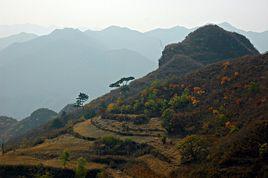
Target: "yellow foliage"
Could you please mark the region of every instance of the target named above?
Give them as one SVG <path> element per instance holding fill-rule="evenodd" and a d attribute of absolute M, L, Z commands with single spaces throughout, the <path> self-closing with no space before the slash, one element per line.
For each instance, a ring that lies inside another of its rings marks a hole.
<path fill-rule="evenodd" d="M 215 109 L 214 108 L 212 112 L 214 113 L 212 114 L 218 115 L 219 113 L 219 111 Z"/>
<path fill-rule="evenodd" d="M 122 98 L 118 98 L 116 102 L 116 104 L 120 106 L 121 105 L 123 104 L 123 99 Z"/>

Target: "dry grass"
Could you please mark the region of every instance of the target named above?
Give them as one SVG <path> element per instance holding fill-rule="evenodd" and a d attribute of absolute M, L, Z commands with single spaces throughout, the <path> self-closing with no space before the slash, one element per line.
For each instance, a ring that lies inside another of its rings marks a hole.
<path fill-rule="evenodd" d="M 130 164 L 127 168 L 124 169 L 124 173 L 130 176 L 130 177 L 141 178 L 163 178 L 166 176 L 159 175 L 148 167 L 147 166 L 147 165 L 140 163 L 132 163 L 134 164 Z"/>
<path fill-rule="evenodd" d="M 81 122 L 77 124 L 73 127 L 74 132 L 75 132 L 79 134 L 86 137 L 98 138 L 106 136 L 115 136 L 115 134 L 111 132 L 105 131 L 97 128 L 93 125 L 91 124 L 91 120 L 87 120 L 83 122 Z"/>
<path fill-rule="evenodd" d="M 28 156 L 23 156 L 7 155 L 3 155 L 5 156 L 0 156 L 0 165 L 8 165 L 12 166 L 17 165 L 15 166 L 21 165 L 36 166 L 40 165 L 52 167 L 57 168 L 63 168 L 63 167 L 60 161 L 57 159 L 46 160 L 42 160 Z M 105 166 L 102 164 L 91 162 L 90 161 L 87 165 L 87 168 L 90 169 L 103 169 Z M 69 161 L 66 167 L 68 169 L 73 169 L 75 168 L 77 164 L 75 160 Z"/>
<path fill-rule="evenodd" d="M 172 172 L 173 168 L 170 164 L 164 161 L 162 161 L 151 155 L 145 155 L 138 158 L 138 160 L 140 160 L 144 162 L 150 169 L 154 171 L 159 175 L 164 175 L 162 176 L 166 177 Z"/>
<path fill-rule="evenodd" d="M 70 135 L 66 134 L 67 135 L 62 135 L 53 139 L 49 140 L 47 140 L 43 143 L 33 147 L 21 149 L 16 150 L 15 152 L 10 152 L 6 154 L 13 155 L 17 155 L 17 156 L 21 155 L 36 156 L 44 154 L 45 155 L 51 154 L 58 155 L 65 149 L 72 153 L 80 152 L 84 152 L 89 150 L 93 143 L 85 140 L 76 138 Z"/>
<path fill-rule="evenodd" d="M 5 165 L 41 165 L 48 166 L 58 168 L 63 168 L 58 158 L 62 151 L 66 148 L 71 154 L 71 160 L 67 166 L 67 168 L 72 169 L 76 167 L 76 160 L 82 155 L 89 155 L 94 142 L 82 139 L 80 139 L 68 134 L 66 134 L 55 138 L 46 140 L 44 143 L 29 148 L 17 149 L 16 151 L 12 151 L 8 152 L 5 156 L 1 157 L 0 164 Z M 74 132 L 86 137 L 100 138 L 106 136 L 113 136 L 117 137 L 121 139 L 125 139 L 129 138 L 137 142 L 142 143 L 140 142 L 147 143 L 162 151 L 164 150 L 168 153 L 171 146 L 169 147 L 162 145 L 160 138 L 156 137 L 127 136 L 123 136 L 112 132 L 102 130 L 92 125 L 90 120 L 86 120 L 77 124 L 73 128 Z M 167 163 L 156 158 L 150 155 L 138 158 L 142 161 L 150 168 L 150 174 L 155 175 L 162 177 L 164 171 L 170 173 L 170 168 L 166 165 Z M 107 167 L 103 164 L 101 164 L 90 162 L 88 165 L 88 169 L 101 169 Z M 109 173 L 115 177 L 122 177 L 126 175 L 126 173 L 111 169 Z M 159 120 L 153 119 L 147 124 L 149 128 L 154 128 L 159 126 Z M 139 174 L 142 178 L 143 175 L 150 176 L 146 173 L 146 169 L 141 167 L 140 165 L 133 166 L 138 169 Z M 128 170 L 131 176 L 135 174 L 132 170 Z M 173 153 L 168 156 L 173 156 Z"/>
<path fill-rule="evenodd" d="M 90 147 L 92 147 L 92 142 L 81 139 L 76 138 L 70 135 L 66 134 L 50 140 L 47 140 L 43 143 L 33 147 L 20 149 L 6 153 L 4 156 L 0 156 L 0 165 L 25 165 L 34 166 L 42 164 L 42 165 L 52 167 L 59 168 L 63 168 L 61 163 L 58 158 L 64 149 L 68 150 L 70 152 L 72 160 L 68 163 L 67 168 L 72 169 L 76 168 L 76 159 L 81 156 L 84 152 L 86 154 Z M 90 169 L 103 169 L 105 165 L 91 162 L 86 166 Z"/>
<path fill-rule="evenodd" d="M 132 177 L 127 175 L 123 172 L 121 171 L 109 168 L 105 170 L 105 173 L 114 178 L 132 178 Z"/>
<path fill-rule="evenodd" d="M 117 137 L 121 139 L 131 139 L 139 143 L 149 143 L 157 139 L 156 137 L 152 137 L 134 136 L 125 136 L 111 132 L 100 129 L 91 124 L 91 122 L 90 120 L 86 120 L 86 121 L 76 124 L 73 128 L 74 131 L 82 136 L 87 137 L 99 138 L 107 136 L 112 136 Z"/>

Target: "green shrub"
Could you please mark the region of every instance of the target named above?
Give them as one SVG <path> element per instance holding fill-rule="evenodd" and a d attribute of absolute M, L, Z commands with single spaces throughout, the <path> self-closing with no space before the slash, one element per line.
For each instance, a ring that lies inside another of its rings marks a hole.
<path fill-rule="evenodd" d="M 178 148 L 181 153 L 181 161 L 182 163 L 197 162 L 205 160 L 208 154 L 208 143 L 209 143 L 206 139 L 201 136 L 195 135 L 192 135 L 184 137 L 180 142 L 179 141 Z"/>
<path fill-rule="evenodd" d="M 250 82 L 248 89 L 250 93 L 254 93 L 252 94 L 259 92 L 259 85 L 255 82 Z"/>
<path fill-rule="evenodd" d="M 108 177 L 107 173 L 105 173 L 102 169 L 102 171 L 98 173 L 96 177 L 99 178 L 107 178 Z"/>
<path fill-rule="evenodd" d="M 105 137 L 100 140 L 96 142 L 95 141 L 95 146 L 94 150 L 95 150 L 97 154 L 102 155 L 133 155 L 131 156 L 139 155 L 143 155 L 144 153 L 148 153 L 148 152 L 150 148 L 147 144 L 140 144 L 135 142 L 130 139 L 121 140 L 111 136 L 107 137 Z"/>
<path fill-rule="evenodd" d="M 145 101 L 145 106 L 147 111 L 146 115 L 151 116 L 157 115 L 158 111 L 159 113 L 159 108 L 157 102 L 155 100 L 151 99 L 149 100 L 146 102 Z"/>
<path fill-rule="evenodd" d="M 259 154 L 261 158 L 268 158 L 268 143 L 263 143 L 265 144 L 261 144 L 259 148 Z"/>
<path fill-rule="evenodd" d="M 141 113 L 143 110 L 144 106 L 142 102 L 138 100 L 135 100 L 132 107 L 135 113 Z"/>
<path fill-rule="evenodd" d="M 239 128 L 235 126 L 232 126 L 230 129 L 229 133 L 231 133 L 231 134 L 236 132 L 239 131 Z"/>
<path fill-rule="evenodd" d="M 85 178 L 87 174 L 87 167 L 86 169 L 87 162 L 84 158 L 80 157 L 77 161 L 77 166 L 75 170 L 75 178 Z"/>
<path fill-rule="evenodd" d="M 120 143 L 121 143 L 121 140 L 112 136 L 105 136 L 107 137 L 103 137 L 101 141 L 102 141 L 102 143 L 109 147 L 111 147 Z"/>
<path fill-rule="evenodd" d="M 175 114 L 175 111 L 171 109 L 170 110 L 169 108 L 165 110 L 161 116 L 162 124 L 165 129 L 169 132 L 172 132 L 174 128 L 173 125 L 172 120 Z"/>
<path fill-rule="evenodd" d="M 146 108 L 144 112 L 144 114 L 145 114 L 150 117 L 157 116 L 159 116 L 165 104 L 165 100 L 158 98 L 154 99 L 151 99 L 146 102 L 145 103 L 145 108 Z"/>
<path fill-rule="evenodd" d="M 175 95 L 170 99 L 169 104 L 174 110 L 178 110 L 187 106 L 190 102 L 189 95 L 190 97 L 189 92 L 189 90 L 187 89 L 185 89 L 181 96 L 177 95 Z"/>
<path fill-rule="evenodd" d="M 122 105 L 121 108 L 121 113 L 125 114 L 132 113 L 132 109 L 130 105 Z"/>
<path fill-rule="evenodd" d="M 226 122 L 229 120 L 227 116 L 223 114 L 219 114 L 217 117 L 218 121 L 219 119 L 223 126 L 225 123 Z"/>
<path fill-rule="evenodd" d="M 67 164 L 70 160 L 70 153 L 66 150 L 65 150 L 61 153 L 60 158 L 60 160 L 63 166 L 66 167 Z"/>
<path fill-rule="evenodd" d="M 162 144 L 166 144 L 167 137 L 166 136 L 162 136 L 161 139 Z"/>

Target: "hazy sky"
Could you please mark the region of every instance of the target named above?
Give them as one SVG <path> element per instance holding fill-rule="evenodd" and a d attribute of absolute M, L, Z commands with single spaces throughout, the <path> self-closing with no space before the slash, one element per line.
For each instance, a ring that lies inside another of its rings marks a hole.
<path fill-rule="evenodd" d="M 236 26 L 245 30 L 261 31 L 268 30 L 268 0 L 0 0 L 0 25 L 21 24 L 28 23 L 48 26 L 50 25 L 74 27 L 78 27 L 82 26 L 94 29 L 101 29 L 111 25 L 125 26 L 143 31 L 158 27 L 170 27 L 178 25 L 189 27 L 199 26 L 210 22 L 217 23 L 227 21 Z"/>

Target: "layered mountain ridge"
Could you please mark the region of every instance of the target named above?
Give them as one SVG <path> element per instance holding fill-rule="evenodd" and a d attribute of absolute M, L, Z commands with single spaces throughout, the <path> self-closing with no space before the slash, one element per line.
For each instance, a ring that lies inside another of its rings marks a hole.
<path fill-rule="evenodd" d="M 29 131 L 38 127 L 46 123 L 50 120 L 51 120 L 57 116 L 57 113 L 51 110 L 45 108 L 42 108 L 35 110 L 31 115 L 25 118 L 20 121 L 18 121 L 12 118 L 10 118 L 3 116 L 0 117 L 0 124 L 1 122 L 0 128 L 1 126 L 0 138 L 4 140 L 4 141 L 8 141 L 8 140 L 19 136 L 24 134 Z"/>
<path fill-rule="evenodd" d="M 21 118 L 31 113 L 34 108 L 48 107 L 58 111 L 67 103 L 72 103 L 78 93 L 82 91 L 90 95 L 90 99 L 95 98 L 108 91 L 108 85 L 115 80 L 123 76 L 128 76 L 141 77 L 153 69 L 156 65 L 148 59 L 137 52 L 127 49 L 123 49 L 113 50 L 105 47 L 101 42 L 90 37 L 81 31 L 73 29 L 56 30 L 49 35 L 41 36 L 26 42 L 13 44 L 3 49 L 0 53 L 0 80 L 3 85 L 0 95 L 1 102 L 0 113 L 3 115 L 9 115 L 17 118 Z"/>
<path fill-rule="evenodd" d="M 174 77 L 178 78 L 185 75 L 204 67 L 205 66 L 210 63 L 213 63 L 224 60 L 229 60 L 233 57 L 237 57 L 239 54 L 244 55 L 255 55 L 259 53 L 245 37 L 239 35 L 238 37 L 234 38 L 232 33 L 228 32 L 224 30 L 219 27 L 212 25 L 207 25 L 209 26 L 202 27 L 198 30 L 190 35 L 191 37 L 186 38 L 184 43 L 187 45 L 184 46 L 179 43 L 176 48 L 180 52 L 176 53 L 176 50 L 167 50 L 163 52 L 163 56 L 160 60 L 166 59 L 167 63 L 160 65 L 158 69 L 141 78 L 134 81 L 130 83 L 129 88 L 128 95 L 126 96 L 126 100 L 131 100 L 136 97 L 137 97 L 140 92 L 151 85 L 155 80 L 163 81 L 168 80 Z M 96 112 L 106 105 L 117 100 L 119 96 L 122 97 L 120 89 L 117 89 L 94 100 L 89 104 L 87 106 L 88 110 Z M 216 38 L 219 36 L 223 37 L 221 39 L 229 39 L 232 43 L 229 44 L 229 46 L 236 46 L 231 53 L 224 53 L 227 51 L 216 48 L 209 49 L 213 46 L 213 42 L 218 42 L 217 46 L 224 46 L 227 42 L 224 40 L 222 44 Z M 78 120 L 77 113 L 72 113 L 68 116 L 64 117 L 64 119 L 59 118 L 57 119 L 62 120 L 63 125 L 67 124 L 68 120 L 71 119 L 74 123 L 77 118 Z M 204 63 L 202 60 L 198 61 L 200 49 L 206 49 L 206 52 L 202 54 L 200 59 L 204 59 L 204 55 L 208 60 Z M 46 126 L 41 129 L 39 135 L 47 134 L 47 129 L 55 129 L 52 127 Z M 186 50 L 185 54 L 181 53 L 186 49 L 190 50 L 190 45 L 193 45 L 192 52 Z M 211 32 L 216 35 L 207 35 L 207 31 Z M 235 45 L 246 43 L 247 48 L 243 45 Z M 204 43 L 200 42 L 199 39 L 203 39 Z M 167 49 L 171 48 L 168 45 Z M 31 134 L 27 135 L 30 136 Z"/>
<path fill-rule="evenodd" d="M 161 64 L 158 69 L 141 78 L 98 98 L 76 110 L 72 110 L 72 106 L 67 106 L 64 110 L 67 114 L 60 114 L 53 120 L 6 143 L 8 149 L 17 148 L 25 145 L 14 152 L 10 151 L 0 158 L 0 164 L 9 175 L 15 174 L 21 176 L 29 175 L 29 170 L 38 174 L 46 172 L 49 165 L 51 174 L 63 175 L 67 173 L 66 169 L 55 170 L 59 168 L 59 159 L 63 149 L 69 148 L 71 157 L 68 167 L 68 175 L 73 175 L 75 161 L 82 156 L 87 160 L 88 177 L 152 177 L 156 178 L 171 177 L 214 177 L 265 177 L 267 170 L 267 133 L 268 127 L 267 114 L 268 54 L 261 55 L 245 37 L 228 32 L 214 25 L 208 25 L 197 30 L 188 36 L 184 42 L 167 47 L 161 59 Z M 35 167 L 41 164 L 44 168 L 41 172 L 37 171 Z M 14 159 L 18 160 L 16 164 L 9 165 Z M 26 160 L 32 160 L 31 165 L 25 164 Z M 22 157 L 24 163 L 23 167 L 19 167 Z M 15 171 L 19 168 L 23 168 L 21 172 Z"/>

